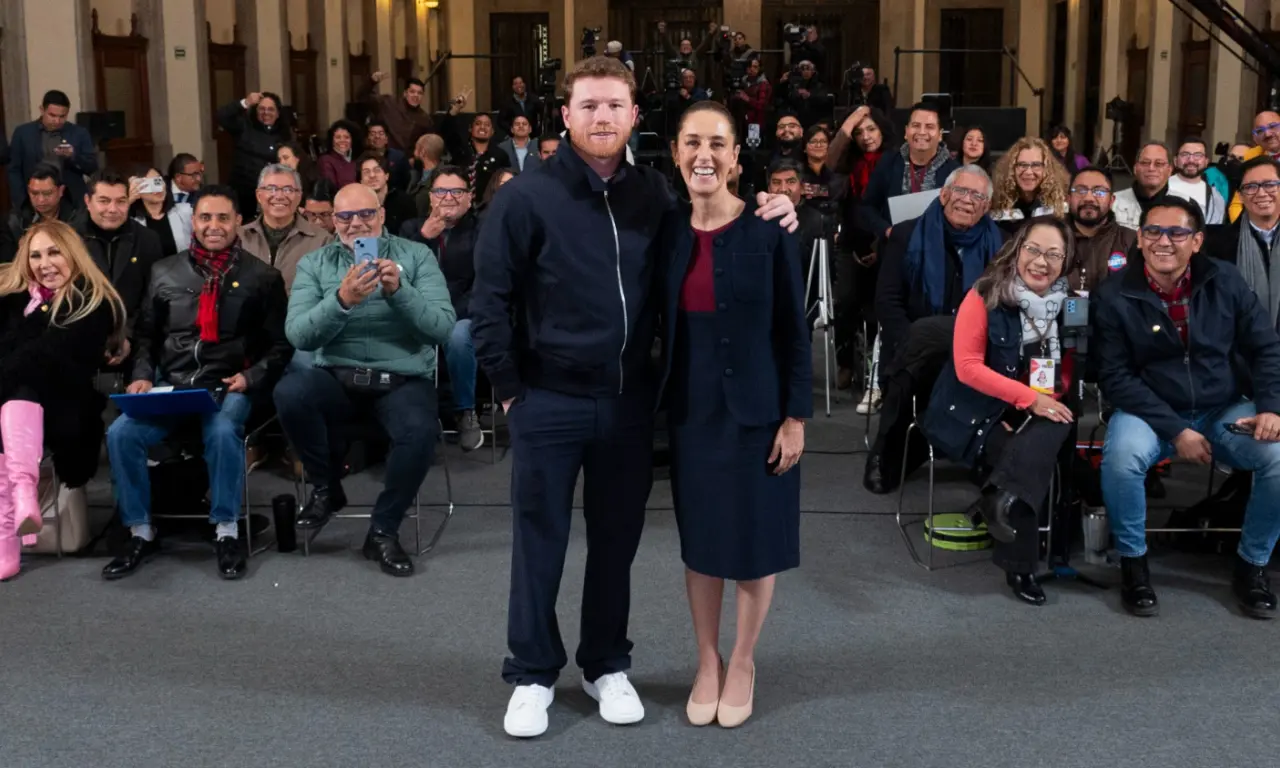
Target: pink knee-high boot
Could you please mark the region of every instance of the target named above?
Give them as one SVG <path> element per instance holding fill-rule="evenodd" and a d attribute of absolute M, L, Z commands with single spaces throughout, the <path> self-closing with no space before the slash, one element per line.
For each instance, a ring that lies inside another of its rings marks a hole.
<path fill-rule="evenodd" d="M 5 471 L 5 456 L 0 453 L 0 582 L 9 579 L 18 574 L 20 568 L 21 544 L 16 533 L 16 522 L 10 486 Z"/>
<path fill-rule="evenodd" d="M 6 463 L 5 470 L 11 494 L 17 535 L 24 537 L 23 543 L 32 543 L 42 527 L 42 516 L 38 494 L 39 468 L 43 455 L 43 408 L 37 403 L 21 400 L 12 400 L 0 407 L 0 437 L 3 441 Z"/>

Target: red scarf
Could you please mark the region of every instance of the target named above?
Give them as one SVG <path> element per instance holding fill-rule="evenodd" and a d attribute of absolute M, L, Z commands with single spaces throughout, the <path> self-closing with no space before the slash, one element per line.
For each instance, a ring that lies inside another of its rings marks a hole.
<path fill-rule="evenodd" d="M 870 176 L 883 153 L 879 151 L 865 153 L 855 161 L 850 174 L 851 191 L 854 198 L 858 200 L 862 198 L 869 183 Z"/>
<path fill-rule="evenodd" d="M 240 249 L 238 240 L 224 251 L 210 252 L 193 240 L 190 247 L 190 254 L 196 268 L 204 278 L 204 284 L 199 299 L 197 323 L 202 341 L 215 343 L 219 341 L 218 322 L 218 309 L 219 293 L 223 278 L 239 258 Z"/>

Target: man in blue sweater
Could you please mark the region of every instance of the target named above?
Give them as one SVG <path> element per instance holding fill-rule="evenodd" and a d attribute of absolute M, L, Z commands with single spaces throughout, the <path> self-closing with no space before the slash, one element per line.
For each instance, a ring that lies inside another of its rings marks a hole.
<path fill-rule="evenodd" d="M 546 163 L 511 180 L 493 200 L 476 247 L 476 276 L 469 308 L 477 358 L 510 416 L 513 458 L 512 500 L 514 533 L 508 635 L 510 652 L 502 676 L 515 687 L 503 724 L 508 735 L 533 738 L 546 731 L 554 683 L 567 660 L 556 617 L 556 602 L 569 538 L 575 485 L 580 471 L 585 473 L 584 511 L 588 541 L 581 638 L 576 656 L 586 692 L 598 701 L 601 717 L 613 724 L 641 721 L 645 710 L 627 677 L 632 643 L 627 639 L 631 565 L 639 543 L 652 478 L 653 416 L 656 381 L 651 358 L 660 296 L 653 294 L 664 224 L 674 212 L 674 196 L 658 171 L 624 162 L 625 148 L 637 113 L 634 76 L 617 58 L 595 57 L 579 62 L 566 76 L 564 118 L 571 136 Z M 795 227 L 791 201 L 761 194 L 756 214 Z"/>

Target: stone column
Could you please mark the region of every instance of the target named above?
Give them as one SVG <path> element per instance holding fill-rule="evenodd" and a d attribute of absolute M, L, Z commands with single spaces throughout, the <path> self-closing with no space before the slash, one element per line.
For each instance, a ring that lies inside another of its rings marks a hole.
<path fill-rule="evenodd" d="M 236 22 L 240 37 L 246 46 L 246 84 L 250 91 L 268 91 L 278 93 L 287 104 L 291 101 L 291 79 L 289 75 L 289 61 L 290 43 L 285 0 L 236 0 Z"/>
<path fill-rule="evenodd" d="M 1049 5 L 1047 0 L 1021 0 L 1018 16 L 1018 42 L 1017 55 L 1018 63 L 1026 76 L 1026 80 L 1014 73 L 1017 85 L 1017 106 L 1025 108 L 1027 117 L 1027 135 L 1040 136 L 1043 129 L 1043 98 L 1035 95 L 1031 86 L 1045 88 L 1047 84 L 1047 62 L 1049 49 Z"/>
<path fill-rule="evenodd" d="M 1210 43 L 1210 79 L 1207 123 L 1204 137 L 1210 152 L 1218 141 L 1234 142 L 1240 127 L 1240 105 L 1242 100 L 1252 101 L 1253 93 L 1246 94 L 1243 90 L 1243 65 L 1233 52 L 1240 54 L 1239 46 L 1224 35 L 1218 34 L 1222 44 Z M 1231 4 L 1240 10 L 1244 10 L 1244 0 L 1232 0 Z"/>
<path fill-rule="evenodd" d="M 1085 85 L 1087 78 L 1087 4 L 1085 0 L 1068 0 L 1068 19 L 1066 65 L 1064 89 L 1064 122 L 1073 132 L 1075 146 L 1084 147 L 1084 131 L 1092 130 L 1092 126 L 1084 126 L 1085 102 Z"/>
<path fill-rule="evenodd" d="M 134 0 L 133 9 L 139 20 L 139 33 L 149 39 L 148 62 L 155 164 L 163 172 L 174 155 L 185 152 L 197 155 L 206 165 L 211 178 L 219 178 L 216 144 L 213 138 L 213 118 L 210 107 L 205 0 L 175 3 L 158 0 Z"/>
<path fill-rule="evenodd" d="M 446 39 L 443 49 L 463 54 L 474 53 L 475 21 L 475 10 L 472 2 L 442 2 Z M 448 81 L 447 98 L 452 98 L 466 89 L 476 90 L 476 64 L 474 59 L 452 59 L 446 63 Z M 474 93 L 472 100 L 466 107 L 466 111 L 473 111 L 476 107 Z"/>
<path fill-rule="evenodd" d="M 73 121 L 77 112 L 96 110 L 97 105 L 92 48 L 92 20 L 89 0 L 53 3 L 36 0 L 7 0 L 0 4 L 0 19 L 4 32 L 4 60 L 6 129 L 9 134 L 15 126 L 34 119 L 38 113 L 43 95 L 49 90 L 61 90 L 67 94 L 71 102 L 69 114 Z M 33 55 L 37 64 L 31 67 Z"/>
<path fill-rule="evenodd" d="M 1174 102 L 1171 97 L 1172 81 L 1172 66 L 1174 42 L 1174 15 L 1176 11 L 1171 3 L 1158 2 L 1153 4 L 1150 20 L 1151 28 L 1148 71 L 1149 77 L 1146 116 L 1146 139 L 1163 142 L 1168 141 L 1171 130 L 1175 125 L 1176 116 L 1170 114 Z"/>
<path fill-rule="evenodd" d="M 372 24 L 366 22 L 365 39 L 372 43 L 371 57 L 374 70 L 387 73 L 388 78 L 381 87 L 381 92 L 392 92 L 396 91 L 395 68 L 396 52 L 393 41 L 391 0 L 372 0 Z"/>
<path fill-rule="evenodd" d="M 1126 87 L 1124 76 L 1126 64 L 1125 44 L 1122 31 L 1126 0 L 1103 0 L 1102 43 L 1100 66 L 1100 88 L 1099 97 L 1100 133 L 1096 136 L 1095 147 L 1109 148 L 1112 143 L 1114 122 L 1106 118 L 1106 104 L 1117 96 L 1123 96 L 1122 89 Z"/>
<path fill-rule="evenodd" d="M 308 0 L 308 25 L 311 44 L 317 50 L 317 130 L 343 117 L 348 98 L 349 70 L 349 55 L 347 35 L 347 13 L 343 0 Z"/>
<path fill-rule="evenodd" d="M 723 24 L 728 25 L 733 33 L 741 31 L 746 35 L 747 40 L 758 46 L 762 46 L 763 35 L 762 6 L 761 0 L 723 0 Z"/>

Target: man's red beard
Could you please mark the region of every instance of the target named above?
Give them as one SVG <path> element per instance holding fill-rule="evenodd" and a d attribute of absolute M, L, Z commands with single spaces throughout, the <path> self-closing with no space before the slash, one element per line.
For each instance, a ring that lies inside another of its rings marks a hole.
<path fill-rule="evenodd" d="M 602 160 L 612 159 L 622 152 L 629 138 L 630 130 L 609 124 L 599 124 L 592 127 L 591 131 L 581 136 L 571 130 L 570 137 L 574 146 L 588 156 Z M 595 132 L 610 132 L 614 134 L 614 140 L 606 145 L 597 140 L 593 140 L 590 134 Z"/>

